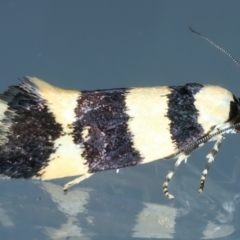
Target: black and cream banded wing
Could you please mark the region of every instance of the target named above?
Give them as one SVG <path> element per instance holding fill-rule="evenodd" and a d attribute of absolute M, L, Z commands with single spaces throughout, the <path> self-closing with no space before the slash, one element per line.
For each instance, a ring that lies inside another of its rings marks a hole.
<path fill-rule="evenodd" d="M 238 125 L 237 118 L 239 114 L 239 101 L 227 90 L 218 86 L 204 85 L 193 83 L 182 86 L 166 87 L 127 88 L 87 91 L 73 91 L 60 89 L 36 78 L 26 77 L 19 85 L 10 87 L 0 98 L 0 174 L 5 177 L 18 178 L 38 178 L 45 180 L 73 176 L 78 177 L 65 185 L 64 190 L 77 183 L 89 177 L 96 172 L 133 166 L 171 157 L 178 158 L 172 172 L 169 172 L 163 185 L 164 192 L 167 197 L 174 198 L 168 191 L 168 183 L 177 167 L 182 161 L 186 161 L 192 151 L 206 142 L 212 140 L 217 142 L 208 157 L 209 161 L 201 179 L 202 190 L 209 165 L 213 161 L 225 133 L 236 133 Z"/>

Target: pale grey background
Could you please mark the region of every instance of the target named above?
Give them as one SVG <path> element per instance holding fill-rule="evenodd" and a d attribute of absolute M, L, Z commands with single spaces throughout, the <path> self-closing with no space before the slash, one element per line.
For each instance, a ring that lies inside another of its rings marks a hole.
<path fill-rule="evenodd" d="M 240 60 L 240 50 L 239 46 L 240 34 L 239 22 L 240 10 L 240 1 L 158 1 L 150 0 L 114 1 L 110 0 L 82 1 L 55 1 L 9 0 L 0 2 L 0 88 L 2 93 L 10 85 L 17 84 L 17 78 L 27 75 L 39 77 L 53 84 L 64 88 L 81 90 L 137 86 L 172 85 L 180 85 L 190 82 L 197 82 L 203 84 L 217 84 L 225 87 L 240 97 L 239 84 L 240 71 L 226 56 L 188 30 L 188 26 L 192 27 L 213 40 Z M 40 185 L 36 185 L 32 182 L 15 180 L 11 181 L 1 180 L 0 185 L 1 192 L 0 205 L 6 212 L 2 216 L 9 215 L 15 226 L 10 226 L 2 223 L 1 232 L 1 239 L 51 239 L 39 226 L 43 225 L 58 228 L 65 223 L 65 216 L 57 208 L 57 204 L 50 198 L 48 193 L 41 190 Z M 124 178 L 131 179 L 130 190 L 125 192 L 123 185 L 116 191 L 111 192 L 105 184 L 112 181 L 118 186 L 121 176 L 111 172 L 99 174 L 83 183 L 84 187 L 98 188 L 101 194 L 110 194 L 114 203 L 119 197 L 119 189 L 124 192 L 126 199 L 130 194 L 135 200 L 135 206 L 143 201 L 170 204 L 161 194 L 161 185 L 167 169 L 162 170 L 161 163 L 157 162 L 149 165 L 121 170 Z M 235 165 L 239 159 L 239 136 L 228 136 L 210 173 L 213 179 L 227 181 L 233 176 Z M 205 156 L 210 147 L 206 147 L 192 156 L 189 161 L 201 170 L 205 164 Z M 96 233 L 95 239 L 112 239 L 120 236 L 112 225 L 104 225 L 107 229 L 101 228 L 105 234 Z M 240 190 L 237 182 L 231 184 L 219 183 L 219 185 L 236 194 Z M 147 198 L 140 195 L 139 187 L 143 192 L 146 179 L 150 182 L 146 191 Z M 185 219 L 187 228 L 194 234 L 195 229 L 187 225 L 195 221 Z M 100 207 L 99 214 L 107 211 L 112 212 L 119 210 L 118 205 L 113 209 L 104 210 Z M 123 226 L 122 237 L 129 238 L 130 234 Z M 59 235 L 64 236 L 57 239 L 80 239 L 79 237 Z M 190 169 L 182 165 L 183 175 L 187 175 Z M 198 185 L 189 187 L 197 194 Z M 220 179 L 219 171 L 226 175 L 225 179 Z M 139 173 L 144 174 L 142 179 L 134 178 Z M 53 181 L 60 185 L 64 184 L 65 180 Z M 240 235 L 235 232 L 231 237 L 235 239 Z M 235 226 L 239 226 L 239 219 L 235 218 Z M 155 171 L 160 172 L 164 175 L 159 178 Z M 120 220 L 117 226 L 123 224 L 126 220 Z M 175 238 L 180 239 L 180 234 L 176 233 Z M 169 168 L 174 162 L 170 161 Z M 113 235 L 107 233 L 112 230 Z M 184 239 L 190 237 L 182 235 Z M 195 227 L 199 228 L 197 221 Z M 179 173 L 174 178 L 180 177 Z M 237 168 L 235 173 L 240 172 Z M 199 232 L 194 235 L 198 236 Z"/>

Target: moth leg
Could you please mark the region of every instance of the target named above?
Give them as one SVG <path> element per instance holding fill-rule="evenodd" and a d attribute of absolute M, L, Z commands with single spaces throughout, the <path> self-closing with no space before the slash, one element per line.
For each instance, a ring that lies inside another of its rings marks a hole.
<path fill-rule="evenodd" d="M 208 171 L 212 162 L 214 161 L 216 155 L 220 148 L 222 142 L 224 138 L 224 135 L 219 135 L 217 140 L 214 145 L 213 149 L 211 151 L 206 157 L 208 160 L 208 161 L 202 173 L 201 179 L 200 180 L 199 193 L 202 193 L 203 191 L 204 186 L 206 177 L 208 173 Z"/>
<path fill-rule="evenodd" d="M 169 193 L 168 189 L 168 185 L 174 174 L 177 168 L 181 163 L 183 161 L 185 161 L 186 162 L 188 157 L 190 156 L 188 154 L 187 156 L 184 152 L 182 153 L 178 156 L 177 160 L 174 165 L 174 166 L 170 172 L 168 173 L 162 186 L 163 187 L 163 191 L 166 197 L 170 199 L 174 199 L 174 196 Z"/>
<path fill-rule="evenodd" d="M 74 185 L 77 184 L 93 175 L 93 173 L 88 173 L 86 174 L 85 174 L 71 181 L 64 185 L 63 190 L 63 191 L 67 191 L 68 189 L 69 188 Z"/>

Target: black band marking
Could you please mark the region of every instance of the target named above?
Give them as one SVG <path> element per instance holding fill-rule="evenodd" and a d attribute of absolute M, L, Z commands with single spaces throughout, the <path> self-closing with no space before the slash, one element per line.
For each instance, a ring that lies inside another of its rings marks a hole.
<path fill-rule="evenodd" d="M 136 165 L 142 160 L 138 151 L 133 147 L 132 136 L 128 129 L 127 125 L 130 118 L 126 112 L 125 97 L 129 89 L 113 89 L 111 90 L 84 91 L 78 101 L 78 106 L 75 110 L 76 116 L 78 120 L 74 123 L 74 132 L 73 130 L 75 144 L 83 144 L 84 148 L 83 156 L 87 161 L 90 173 L 112 169 L 116 169 Z M 82 135 L 85 130 L 85 136 Z"/>
<path fill-rule="evenodd" d="M 62 133 L 62 126 L 56 122 L 53 114 L 48 111 L 47 103 L 35 93 L 26 91 L 19 86 L 11 86 L 9 90 L 2 95 L 0 97 L 3 100 L 8 104 L 8 109 L 6 112 L 5 117 L 2 121 L 9 121 L 9 127 L 6 132 L 1 132 L 4 143 L 0 143 L 0 174 L 14 178 L 29 178 L 35 176 L 39 176 L 38 172 L 45 167 L 48 163 L 50 155 L 55 152 L 54 145 L 54 140 L 58 138 Z M 14 112 L 13 114 L 9 114 L 9 112 Z"/>
<path fill-rule="evenodd" d="M 193 96 L 203 88 L 203 85 L 198 84 L 194 83 L 190 83 L 183 86 L 171 87 L 172 93 L 168 95 L 169 102 L 168 105 L 168 110 L 167 117 L 171 120 L 170 127 L 170 131 L 172 136 L 172 140 L 176 143 L 178 149 L 181 149 L 203 136 L 204 131 L 202 127 L 198 122 L 198 113 L 194 103 L 195 100 Z"/>
<path fill-rule="evenodd" d="M 228 119 L 226 122 L 233 122 L 231 123 L 235 124 L 239 122 L 239 117 L 238 117 L 240 114 L 240 103 L 239 99 L 237 99 L 233 94 L 234 101 L 231 101 L 230 104 L 229 118 Z M 239 131 L 239 128 L 235 129 L 238 131 Z"/>

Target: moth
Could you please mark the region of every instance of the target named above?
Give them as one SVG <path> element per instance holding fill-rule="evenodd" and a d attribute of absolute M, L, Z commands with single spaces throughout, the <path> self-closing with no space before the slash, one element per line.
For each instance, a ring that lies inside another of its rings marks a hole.
<path fill-rule="evenodd" d="M 173 168 L 167 175 L 163 187 L 163 192 L 170 200 L 174 197 L 168 192 L 168 184 L 173 176 L 175 171 L 182 161 L 186 162 L 191 153 L 197 148 L 210 141 L 215 141 L 213 149 L 207 156 L 208 161 L 201 177 L 199 191 L 202 193 L 206 176 L 224 137 L 228 133 L 238 133 L 240 129 L 240 104 L 239 99 L 226 89 L 218 86 L 191 83 L 181 86 L 166 86 L 110 89 L 89 91 L 72 91 L 55 87 L 35 77 L 25 77 L 18 85 L 12 86 L 0 96 L 0 173 L 2 177 L 17 178 L 38 178 L 44 180 L 56 179 L 71 176 L 77 176 L 74 180 L 67 183 L 64 187 L 65 191 L 71 186 L 80 182 L 97 172 L 148 163 L 159 159 L 176 158 L 176 162 Z M 226 54 L 236 63 L 238 63 L 231 55 L 207 38 L 191 29 L 190 30 L 204 38 Z"/>

